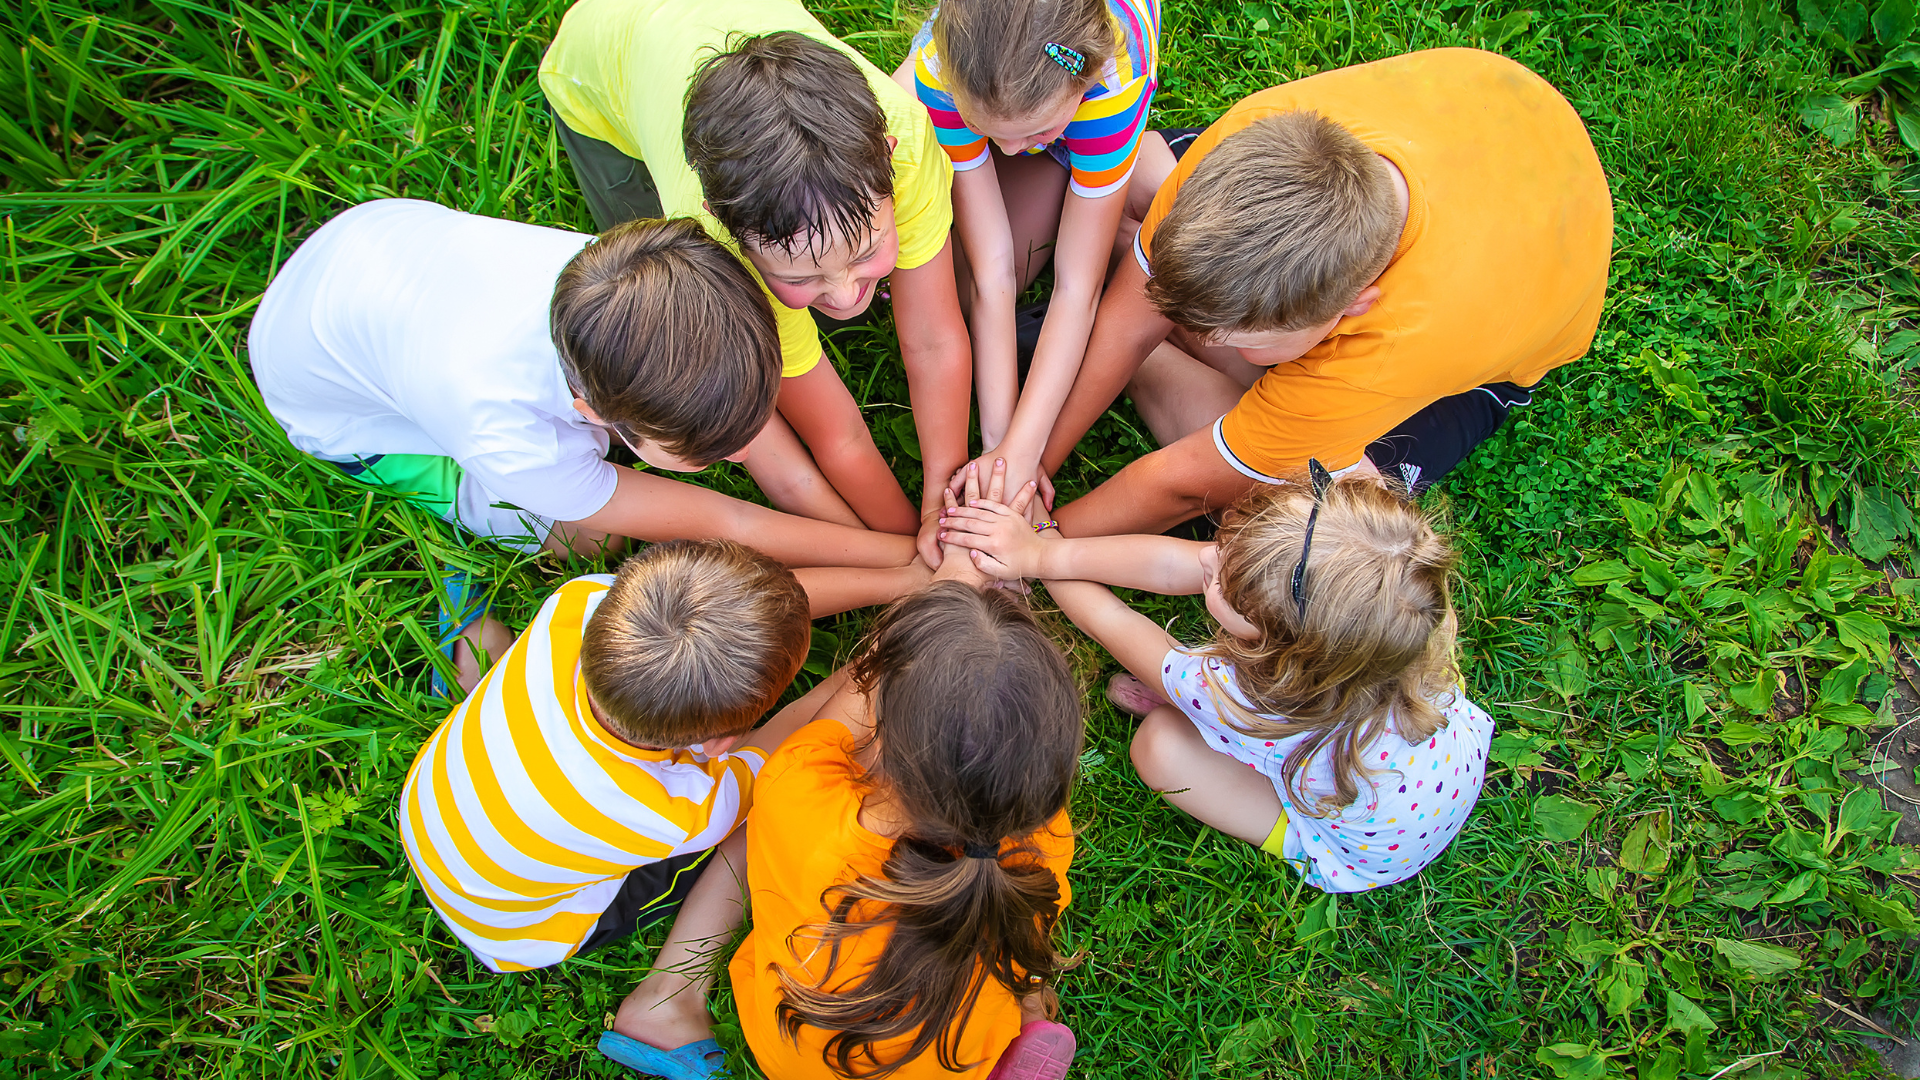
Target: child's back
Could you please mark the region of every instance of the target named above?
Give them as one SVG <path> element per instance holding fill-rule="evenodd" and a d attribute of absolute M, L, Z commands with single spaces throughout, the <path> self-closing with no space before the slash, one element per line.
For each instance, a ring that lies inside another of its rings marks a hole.
<path fill-rule="evenodd" d="M 754 927 L 730 963 L 744 1033 L 763 1072 L 787 1080 L 871 1072 L 877 1062 L 902 1066 L 892 1076 L 985 1075 L 1038 1013 L 1038 1000 L 1061 966 L 1046 937 L 1071 894 L 1065 876 L 1075 845 L 1064 810 L 1082 739 L 1079 696 L 1063 658 L 1021 606 L 1002 593 L 947 582 L 896 605 L 875 630 L 875 643 L 854 669 L 855 689 L 830 701 L 821 718 L 785 742 L 764 771 L 749 824 L 748 859 Z"/>
<path fill-rule="evenodd" d="M 706 541 L 655 545 L 623 566 L 620 577 L 593 574 L 567 583 L 548 599 L 526 630 L 421 749 L 401 794 L 400 831 L 410 861 L 430 900 L 461 940 L 493 971 L 545 967 L 596 947 L 671 911 L 698 875 L 707 853 L 739 823 L 766 751 L 751 746 L 728 752 L 781 692 L 806 655 L 807 599 L 791 573 L 737 543 Z"/>

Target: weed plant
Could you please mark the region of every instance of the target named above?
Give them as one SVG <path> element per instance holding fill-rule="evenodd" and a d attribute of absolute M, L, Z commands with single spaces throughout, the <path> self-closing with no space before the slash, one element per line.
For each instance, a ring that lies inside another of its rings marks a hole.
<path fill-rule="evenodd" d="M 1887 734 L 1914 696 L 1914 479 L 1920 434 L 1908 387 L 1920 354 L 1920 176 L 1884 108 L 1862 97 L 1862 65 L 1905 46 L 1850 33 L 1854 0 L 1775 10 L 1771 0 L 1324 4 L 1275 0 L 1182 0 L 1166 5 L 1160 124 L 1203 124 L 1248 91 L 1336 66 L 1444 44 L 1497 48 L 1553 80 L 1585 118 L 1613 183 L 1618 225 L 1610 300 L 1598 340 L 1432 497 L 1465 551 L 1463 663 L 1469 691 L 1501 724 L 1480 811 L 1452 849 L 1415 881 L 1358 897 L 1317 895 L 1259 852 L 1198 826 L 1142 788 L 1126 762 L 1130 723 L 1090 692 L 1090 745 L 1073 811 L 1083 839 L 1062 945 L 1085 958 L 1061 989 L 1086 1076 L 1789 1078 L 1868 1075 L 1856 1033 L 1911 1020 L 1920 998 L 1913 885 L 1920 866 L 1891 807 Z M 364 199 L 402 195 L 538 224 L 590 227 L 532 76 L 564 5 L 557 0 L 245 3 L 186 0 L 23 0 L 0 9 L 0 365 L 0 480 L 0 1076 L 461 1078 L 619 1075 L 590 1049 L 613 1005 L 641 974 L 661 933 L 543 973 L 490 977 L 455 944 L 410 878 L 395 835 L 393 802 L 415 749 L 446 712 L 425 690 L 435 631 L 430 569 L 452 561 L 485 575 L 504 618 L 518 625 L 571 567 L 469 543 L 411 508 L 342 483 L 289 447 L 251 388 L 244 345 L 249 314 L 275 269 L 320 222 Z M 918 475 L 898 357 L 885 324 L 836 334 L 833 355 L 907 483 Z M 834 0 L 822 17 L 888 69 L 919 16 L 887 1 Z M 1150 448 L 1125 405 L 1096 427 L 1058 481 L 1073 496 Z M 865 625 L 855 615 L 820 624 L 810 673 L 826 671 Z M 1135 603 L 1194 639 L 1208 632 L 1198 603 L 1136 595 Z M 1115 665 L 1066 630 L 1091 688 Z M 700 481 L 753 498 L 744 474 L 725 466 Z"/>

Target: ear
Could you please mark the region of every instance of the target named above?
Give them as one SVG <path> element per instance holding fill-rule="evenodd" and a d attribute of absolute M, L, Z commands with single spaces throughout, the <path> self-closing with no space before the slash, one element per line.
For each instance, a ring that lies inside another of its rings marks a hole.
<path fill-rule="evenodd" d="M 1342 317 L 1358 317 L 1366 314 L 1382 295 L 1382 290 L 1376 285 L 1370 285 L 1359 293 L 1355 300 L 1342 311 Z"/>
<path fill-rule="evenodd" d="M 897 149 L 898 143 L 898 137 L 891 135 L 887 135 L 886 138 L 890 154 Z"/>
<path fill-rule="evenodd" d="M 575 397 L 572 403 L 575 410 L 590 423 L 602 426 L 609 426 L 583 398 Z"/>

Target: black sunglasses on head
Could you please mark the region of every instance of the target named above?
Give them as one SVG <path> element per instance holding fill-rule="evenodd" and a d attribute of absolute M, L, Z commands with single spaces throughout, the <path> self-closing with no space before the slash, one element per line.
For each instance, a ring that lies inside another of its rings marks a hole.
<path fill-rule="evenodd" d="M 1314 500 L 1304 534 L 1302 555 L 1292 574 L 1291 585 L 1293 598 L 1297 604 L 1299 617 L 1303 622 L 1307 603 L 1304 577 L 1321 500 L 1333 481 L 1331 473 L 1316 459 L 1308 459 L 1308 473 Z"/>

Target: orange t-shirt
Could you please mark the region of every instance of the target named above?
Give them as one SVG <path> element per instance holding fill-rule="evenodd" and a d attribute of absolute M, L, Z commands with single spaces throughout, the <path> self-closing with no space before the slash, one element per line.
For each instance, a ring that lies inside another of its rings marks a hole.
<path fill-rule="evenodd" d="M 1301 472 L 1310 456 L 1334 470 L 1356 464 L 1369 444 L 1436 400 L 1497 381 L 1532 386 L 1551 369 L 1584 356 L 1596 331 L 1606 284 L 1612 233 L 1612 207 L 1606 178 L 1579 116 L 1551 85 L 1517 63 L 1492 53 L 1458 48 L 1423 51 L 1319 74 L 1253 94 L 1238 103 L 1200 135 L 1159 190 L 1138 235 L 1135 254 L 1150 274 L 1153 235 L 1196 166 L 1221 139 L 1264 117 L 1305 108 L 1341 124 L 1398 168 L 1409 186 L 1409 216 L 1393 260 L 1377 281 L 1382 296 L 1365 315 L 1343 319 L 1327 338 L 1296 361 L 1272 367 L 1215 426 L 1215 443 L 1229 463 L 1253 478 L 1269 481 Z"/>
<path fill-rule="evenodd" d="M 792 934 L 830 919 L 821 894 L 862 875 L 879 877 L 893 843 L 858 823 L 860 766 L 853 758 L 854 738 L 841 722 L 820 718 L 787 739 L 760 772 L 748 824 L 748 867 L 753 928 L 730 961 L 730 976 L 744 1034 L 763 1073 L 781 1080 L 835 1080 L 822 1054 L 832 1032 L 802 1026 L 797 1045 L 782 1034 L 774 1012 L 784 993 L 772 966 L 780 965 L 810 985 L 826 973 L 827 946 L 814 953 L 809 940 Z M 959 1040 L 959 1059 L 976 1067 L 958 1075 L 984 1077 L 1021 1028 L 1019 1004 L 1013 994 L 989 977 Z M 1064 811 L 1032 839 L 1060 883 L 1062 910 L 1071 897 L 1066 875 L 1075 845 Z M 845 986 L 863 976 L 881 953 L 886 933 L 872 932 L 842 941 L 831 987 Z M 899 1080 L 948 1075 L 940 1068 L 937 1053 L 932 1048 L 894 1075 Z M 911 1041 L 905 1038 L 876 1046 L 881 1059 L 892 1061 Z"/>

